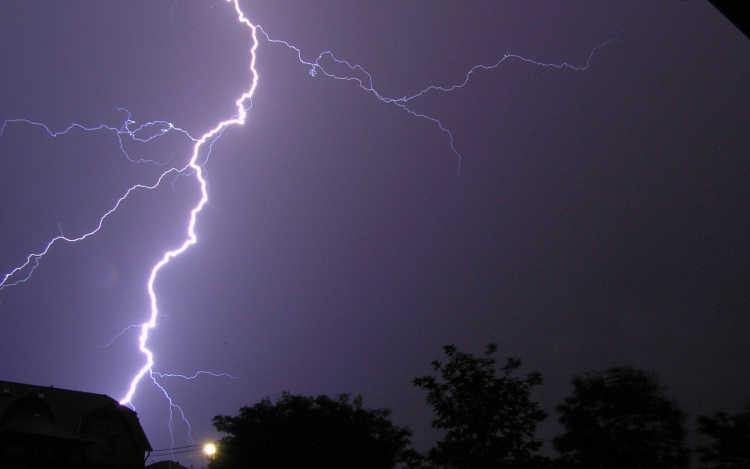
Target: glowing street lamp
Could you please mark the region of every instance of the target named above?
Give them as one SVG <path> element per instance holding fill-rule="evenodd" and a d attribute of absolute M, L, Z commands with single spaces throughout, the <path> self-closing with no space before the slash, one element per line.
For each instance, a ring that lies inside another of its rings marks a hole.
<path fill-rule="evenodd" d="M 209 458 L 212 459 L 216 453 L 217 449 L 215 444 L 211 443 L 208 443 L 204 445 L 203 450 L 204 454 Z"/>

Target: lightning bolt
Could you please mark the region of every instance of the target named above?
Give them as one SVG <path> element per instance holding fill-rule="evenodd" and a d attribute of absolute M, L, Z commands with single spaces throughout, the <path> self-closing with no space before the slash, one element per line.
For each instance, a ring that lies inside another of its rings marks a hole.
<path fill-rule="evenodd" d="M 197 215 L 208 201 L 207 182 L 203 175 L 203 167 L 197 163 L 202 146 L 221 134 L 230 125 L 244 125 L 247 112 L 243 103 L 252 98 L 258 82 L 258 74 L 255 69 L 256 55 L 256 50 L 258 46 L 256 27 L 246 18 L 239 5 L 239 0 L 232 0 L 240 22 L 248 26 L 252 32 L 253 44 L 250 51 L 251 58 L 249 67 L 252 75 L 252 82 L 249 89 L 238 98 L 235 103 L 238 110 L 237 116 L 221 122 L 195 142 L 192 157 L 188 165 L 194 171 L 200 185 L 201 193 L 201 199 L 191 212 L 187 232 L 187 238 L 181 246 L 176 249 L 166 252 L 161 260 L 152 268 L 147 287 L 151 302 L 151 313 L 149 321 L 141 325 L 141 332 L 139 340 L 139 349 L 147 358 L 146 364 L 140 369 L 131 382 L 129 389 L 120 403 L 124 405 L 130 403 L 140 381 L 146 373 L 152 372 L 154 361 L 152 352 L 147 348 L 146 344 L 150 330 L 155 327 L 158 314 L 157 298 L 154 289 L 154 285 L 158 272 L 173 258 L 179 255 L 196 242 L 197 238 L 194 231 Z"/>
<path fill-rule="evenodd" d="M 51 137 L 59 137 L 74 130 L 114 132 L 121 151 L 131 163 L 168 164 L 154 160 L 132 158 L 124 148 L 123 138 L 128 138 L 135 142 L 145 143 L 171 132 L 183 134 L 193 142 L 192 156 L 187 164 L 181 168 L 171 168 L 163 172 L 153 184 L 137 184 L 129 188 L 100 219 L 95 228 L 77 237 L 67 237 L 62 233 L 49 241 L 41 251 L 28 255 L 23 263 L 0 278 L 0 290 L 28 281 L 41 260 L 55 244 L 80 242 L 100 231 L 104 223 L 135 190 L 155 190 L 168 175 L 183 176 L 196 176 L 202 196 L 190 212 L 184 243 L 175 249 L 167 251 L 151 270 L 147 285 L 150 302 L 150 313 L 148 322 L 127 326 L 104 347 L 109 346 L 127 331 L 136 328 L 140 329 L 139 350 L 146 358 L 145 363 L 134 376 L 120 404 L 133 406 L 132 400 L 140 383 L 146 376 L 162 391 L 169 403 L 169 427 L 174 447 L 173 424 L 173 409 L 177 409 L 188 427 L 188 438 L 192 441 L 189 424 L 182 409 L 174 402 L 157 378 L 194 379 L 201 375 L 236 378 L 228 374 L 200 371 L 191 375 L 171 374 L 154 371 L 154 355 L 147 345 L 150 330 L 156 327 L 159 314 L 157 295 L 153 286 L 162 268 L 198 241 L 195 232 L 197 215 L 208 202 L 208 185 L 204 166 L 211 153 L 213 145 L 229 126 L 245 124 L 248 109 L 252 107 L 252 98 L 258 84 L 259 76 L 255 67 L 259 32 L 270 44 L 280 44 L 295 52 L 298 61 L 308 68 L 311 76 L 322 75 L 332 79 L 357 83 L 360 88 L 385 104 L 397 106 L 414 117 L 426 120 L 436 125 L 449 139 L 451 150 L 458 160 L 458 171 L 461 166 L 461 155 L 456 146 L 453 133 L 438 119 L 410 108 L 411 102 L 430 92 L 448 93 L 464 87 L 477 72 L 494 70 L 507 60 L 515 59 L 538 66 L 581 71 L 588 68 L 596 51 L 614 40 L 605 42 L 594 47 L 583 65 L 544 63 L 507 52 L 496 63 L 475 65 L 466 74 L 461 82 L 446 86 L 431 85 L 412 95 L 395 98 L 381 95 L 374 86 L 372 75 L 359 65 L 338 58 L 330 51 L 321 52 L 314 61 L 305 60 L 299 48 L 285 41 L 273 38 L 259 25 L 251 23 L 240 8 L 239 0 L 225 0 L 233 4 L 239 22 L 250 29 L 252 38 L 249 69 L 252 78 L 248 89 L 235 102 L 237 113 L 229 119 L 222 121 L 199 138 L 195 138 L 186 131 L 166 121 L 154 121 L 139 125 L 132 119 L 129 111 L 121 109 L 126 115 L 123 126 L 115 127 L 102 124 L 92 127 L 74 124 L 60 131 L 53 131 L 45 125 L 25 119 L 5 120 L 0 127 L 0 138 L 10 124 L 23 124 L 42 127 Z M 326 62 L 349 70 L 351 75 L 338 74 L 326 67 Z M 207 146 L 203 162 L 199 164 L 200 156 Z"/>

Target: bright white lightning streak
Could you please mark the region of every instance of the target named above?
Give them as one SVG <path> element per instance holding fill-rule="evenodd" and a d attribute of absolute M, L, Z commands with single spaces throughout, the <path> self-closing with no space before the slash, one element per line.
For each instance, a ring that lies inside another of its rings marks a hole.
<path fill-rule="evenodd" d="M 238 109 L 236 117 L 223 121 L 196 141 L 193 150 L 193 154 L 188 166 L 193 169 L 200 184 L 202 196 L 198 204 L 191 212 L 187 233 L 188 237 L 180 247 L 174 250 L 166 252 L 163 257 L 152 269 L 148 284 L 148 290 L 151 301 L 151 313 L 149 321 L 141 325 L 141 332 L 139 340 L 139 349 L 147 358 L 146 364 L 140 369 L 131 382 L 127 395 L 119 401 L 123 405 L 130 404 L 138 384 L 146 373 L 151 373 L 153 379 L 153 354 L 146 346 L 149 330 L 155 327 L 158 314 L 157 298 L 154 289 L 154 283 L 159 270 L 173 258 L 179 255 L 192 245 L 196 243 L 197 239 L 194 230 L 197 215 L 208 201 L 207 183 L 204 177 L 202 168 L 197 162 L 200 150 L 203 144 L 219 134 L 227 127 L 235 124 L 240 125 L 244 124 L 247 112 L 243 104 L 247 100 L 251 99 L 258 83 L 258 75 L 255 69 L 257 43 L 256 28 L 244 15 L 239 6 L 239 0 L 226 0 L 233 2 L 240 22 L 247 25 L 252 31 L 253 44 L 250 51 L 251 58 L 249 67 L 252 75 L 252 82 L 249 90 L 243 94 L 235 103 Z"/>
<path fill-rule="evenodd" d="M 87 132 L 104 130 L 114 132 L 117 138 L 120 151 L 132 163 L 153 163 L 159 165 L 165 165 L 169 162 L 162 162 L 146 159 L 133 159 L 124 147 L 123 136 L 128 136 L 133 142 L 147 143 L 156 138 L 173 131 L 183 134 L 194 142 L 199 142 L 186 131 L 166 121 L 153 121 L 131 128 L 136 122 L 132 120 L 130 112 L 126 109 L 117 109 L 126 113 L 127 117 L 122 126 L 118 128 L 103 124 L 93 127 L 89 127 L 75 123 L 60 131 L 53 131 L 45 124 L 25 119 L 9 119 L 0 124 L 0 138 L 4 134 L 9 124 L 21 123 L 43 128 L 48 135 L 55 138 L 65 135 L 74 130 L 82 130 Z M 77 237 L 67 237 L 62 233 L 49 241 L 41 251 L 29 254 L 22 263 L 0 278 L 0 291 L 8 287 L 16 286 L 29 280 L 42 259 L 56 243 L 62 242 L 75 243 L 87 239 L 100 231 L 106 219 L 117 210 L 133 191 L 140 189 L 152 190 L 159 186 L 165 177 L 170 174 L 185 175 L 186 170 L 193 167 L 189 164 L 180 168 L 172 168 L 161 174 L 153 185 L 139 184 L 128 189 L 115 203 L 112 208 L 103 214 L 95 228 Z M 139 132 L 148 130 L 156 126 L 160 126 L 159 130 L 151 135 L 143 138 L 136 136 Z M 211 142 L 206 157 L 206 162 L 210 156 L 213 145 L 226 128 L 225 126 Z M 111 340 L 105 347 L 110 345 L 127 330 L 142 325 L 130 325 Z"/>

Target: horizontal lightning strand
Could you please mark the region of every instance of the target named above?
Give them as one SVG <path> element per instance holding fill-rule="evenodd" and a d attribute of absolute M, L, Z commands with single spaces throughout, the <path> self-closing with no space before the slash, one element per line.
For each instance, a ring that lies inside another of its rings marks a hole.
<path fill-rule="evenodd" d="M 598 49 L 616 40 L 615 39 L 601 43 L 592 49 L 586 61 L 585 65 L 577 66 L 564 62 L 560 64 L 540 62 L 514 54 L 506 53 L 502 58 L 492 65 L 474 65 L 466 74 L 463 82 L 447 87 L 431 85 L 411 96 L 404 96 L 400 98 L 393 98 L 384 96 L 374 89 L 372 75 L 361 66 L 357 64 L 352 65 L 349 61 L 339 59 L 330 51 L 326 51 L 319 54 L 315 61 L 311 62 L 304 60 L 300 49 L 284 40 L 272 39 L 259 24 L 257 27 L 269 42 L 281 44 L 295 51 L 299 62 L 309 67 L 309 74 L 314 77 L 319 72 L 328 77 L 337 80 L 352 81 L 357 82 L 361 89 L 371 93 L 381 102 L 398 106 L 413 116 L 427 120 L 437 125 L 449 138 L 451 150 L 457 156 L 460 173 L 462 157 L 455 146 L 455 142 L 452 132 L 438 119 L 416 111 L 408 107 L 407 103 L 431 91 L 439 91 L 448 92 L 465 87 L 468 83 L 471 76 L 480 70 L 488 71 L 496 68 L 509 59 L 516 59 L 539 66 L 556 68 L 560 69 L 567 68 L 577 71 L 582 71 L 588 69 L 592 58 Z M 367 84 L 360 78 L 352 76 L 343 76 L 327 71 L 320 61 L 328 57 L 336 63 L 347 67 L 352 71 L 359 70 L 368 77 Z"/>
<path fill-rule="evenodd" d="M 138 123 L 131 119 L 131 115 L 130 111 L 124 108 L 118 108 L 119 111 L 125 112 L 127 116 L 122 126 L 118 128 L 102 124 L 92 127 L 88 127 L 77 123 L 73 123 L 63 130 L 59 131 L 53 131 L 46 125 L 42 123 L 20 118 L 4 120 L 0 128 L 0 137 L 2 137 L 8 124 L 21 123 L 43 128 L 51 137 L 57 137 L 65 135 L 72 131 L 77 129 L 87 131 L 107 130 L 115 133 L 118 139 L 120 150 L 126 157 L 130 161 L 134 163 L 142 163 L 146 162 L 161 165 L 167 164 L 147 159 L 132 159 L 123 146 L 123 136 L 129 136 L 134 142 L 147 143 L 171 131 L 176 131 L 183 134 L 193 141 L 197 140 L 186 131 L 176 126 L 169 122 L 160 120 L 152 121 L 142 124 L 132 130 L 130 126 Z M 149 130 L 153 127 L 159 128 L 157 132 L 150 136 L 141 138 L 136 135 L 138 132 Z"/>
<path fill-rule="evenodd" d="M 239 377 L 231 375 L 227 373 L 216 373 L 205 371 L 199 371 L 194 374 L 195 375 L 189 376 L 181 374 L 163 373 L 153 371 L 152 374 L 159 377 L 163 377 L 168 378 L 172 377 L 181 378 L 185 379 L 190 380 L 194 379 L 201 375 L 207 375 L 215 377 L 228 377 L 234 379 L 239 379 Z"/>

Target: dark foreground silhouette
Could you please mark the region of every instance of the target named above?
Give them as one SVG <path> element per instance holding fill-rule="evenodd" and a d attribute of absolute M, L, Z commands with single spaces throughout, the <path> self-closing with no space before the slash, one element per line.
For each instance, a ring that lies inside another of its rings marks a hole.
<path fill-rule="evenodd" d="M 435 374 L 415 378 L 413 384 L 427 392 L 426 402 L 432 406 L 435 416 L 431 426 L 444 430 L 444 438 L 423 455 L 411 449 L 411 431 L 390 422 L 390 409 L 365 409 L 361 395 L 353 400 L 347 393 L 334 399 L 327 396 L 310 397 L 286 393 L 274 404 L 267 398 L 250 407 L 242 407 L 238 416 L 216 416 L 213 425 L 226 436 L 219 441 L 217 453 L 209 463 L 209 469 L 257 468 L 262 469 L 389 469 L 399 467 L 430 469 L 548 468 L 553 469 L 676 469 L 689 467 L 691 451 L 686 444 L 685 414 L 659 383 L 655 374 L 628 367 L 618 367 L 585 373 L 572 377 L 573 393 L 556 407 L 564 432 L 552 441 L 559 456 L 556 460 L 539 456 L 542 441 L 535 437 L 536 426 L 548 416 L 531 397 L 532 389 L 543 384 L 540 372 L 519 375 L 522 360 L 510 357 L 499 370 L 493 355 L 498 348 L 492 343 L 481 357 L 462 352 L 452 345 L 444 347 L 446 362 L 435 360 L 432 365 Z M 710 417 L 699 416 L 697 430 L 709 443 L 694 449 L 704 469 L 750 469 L 750 404 L 744 411 L 733 415 L 719 412 Z"/>

